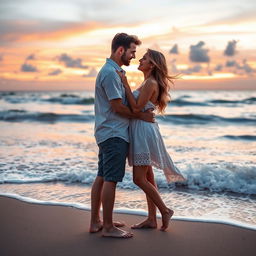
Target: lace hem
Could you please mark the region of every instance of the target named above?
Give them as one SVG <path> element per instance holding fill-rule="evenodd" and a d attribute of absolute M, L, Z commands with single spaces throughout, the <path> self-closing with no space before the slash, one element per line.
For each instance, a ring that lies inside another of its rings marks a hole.
<path fill-rule="evenodd" d="M 151 153 L 138 153 L 140 154 L 135 154 L 134 157 L 133 161 L 133 165 L 137 166 L 146 165 L 151 165 L 150 154 Z"/>
<path fill-rule="evenodd" d="M 132 166 L 145 166 L 143 165 L 149 166 L 147 165 L 153 166 L 164 171 L 164 173 L 168 182 L 181 182 L 186 180 L 182 175 L 178 169 L 174 166 L 172 167 L 174 168 L 170 168 L 170 165 L 166 164 L 168 163 L 168 160 L 164 161 L 164 159 L 159 160 L 159 162 L 154 161 L 150 156 L 150 153 L 140 153 L 132 155 L 135 158 L 129 158 L 129 165 Z"/>
<path fill-rule="evenodd" d="M 133 161 L 131 161 L 130 165 L 140 166 L 147 165 L 153 166 L 159 169 L 165 170 L 164 169 L 168 167 L 165 165 L 164 164 L 162 160 L 162 163 L 157 162 L 152 160 L 150 156 L 150 153 L 137 153 L 139 154 L 134 154 L 134 158 Z"/>

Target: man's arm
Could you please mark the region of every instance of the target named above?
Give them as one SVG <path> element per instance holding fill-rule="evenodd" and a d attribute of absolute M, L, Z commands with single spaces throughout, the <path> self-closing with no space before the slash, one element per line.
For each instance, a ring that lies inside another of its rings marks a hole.
<path fill-rule="evenodd" d="M 155 120 L 155 114 L 151 111 L 143 112 L 139 112 L 135 113 L 130 110 L 127 106 L 123 104 L 121 99 L 114 99 L 109 101 L 114 112 L 115 112 L 123 117 L 131 119 L 140 119 L 149 122 L 154 122 Z"/>
<path fill-rule="evenodd" d="M 141 87 L 140 92 L 138 99 L 135 98 L 132 92 L 126 77 L 125 74 L 122 73 L 117 71 L 117 72 L 121 78 L 122 81 L 125 89 L 127 99 L 131 108 L 132 112 L 140 112 L 155 93 L 156 89 L 158 86 L 155 80 L 151 79 L 147 79 L 145 82 L 145 84 Z"/>

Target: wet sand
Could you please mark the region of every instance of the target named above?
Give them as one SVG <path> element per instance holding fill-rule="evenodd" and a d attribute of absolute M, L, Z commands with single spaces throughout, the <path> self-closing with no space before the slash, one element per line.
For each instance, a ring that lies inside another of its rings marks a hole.
<path fill-rule="evenodd" d="M 90 217 L 90 212 L 69 207 L 59 206 L 51 206 L 27 203 L 11 198 L 0 196 L 0 256 L 28 256 L 33 255 L 37 256 L 44 255 L 60 256 L 101 255 L 105 256 L 112 255 L 119 255 L 123 256 L 130 255 L 134 256 L 139 255 L 162 255 L 183 256 L 187 255 L 192 256 L 238 256 L 243 255 L 248 256 L 255 255 L 256 247 L 256 231 L 251 230 L 228 225 L 220 224 L 196 222 L 172 220 L 169 228 L 167 232 L 162 232 L 158 230 L 132 230 L 134 237 L 130 239 L 123 239 L 105 238 L 101 237 L 101 233 L 92 234 L 88 233 L 88 229 Z M 143 216 L 123 214 L 114 214 L 115 220 L 120 220 L 125 221 L 126 225 L 125 230 L 130 230 L 130 226 L 143 220 Z M 161 225 L 160 219 L 158 220 L 159 228 Z"/>

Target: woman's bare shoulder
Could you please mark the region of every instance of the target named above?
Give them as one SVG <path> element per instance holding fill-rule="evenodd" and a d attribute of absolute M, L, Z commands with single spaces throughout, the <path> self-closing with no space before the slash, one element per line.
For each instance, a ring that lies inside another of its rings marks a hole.
<path fill-rule="evenodd" d="M 149 77 L 151 78 L 148 78 L 145 82 L 144 86 L 150 88 L 148 87 L 152 88 L 156 88 L 158 85 L 157 81 L 153 78 Z"/>
<path fill-rule="evenodd" d="M 150 77 L 146 80 L 146 84 L 148 81 L 148 83 L 153 84 L 157 84 L 157 82 L 155 78 L 151 77 Z"/>

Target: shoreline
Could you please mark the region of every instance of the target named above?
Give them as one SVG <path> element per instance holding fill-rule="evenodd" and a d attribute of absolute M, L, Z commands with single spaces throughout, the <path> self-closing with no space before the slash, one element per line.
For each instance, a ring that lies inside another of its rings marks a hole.
<path fill-rule="evenodd" d="M 235 256 L 242 255 L 251 256 L 255 254 L 256 247 L 255 240 L 256 231 L 236 227 L 228 225 L 220 224 L 172 220 L 167 232 L 162 232 L 158 230 L 132 230 L 134 237 L 130 239 L 124 239 L 102 238 L 100 233 L 92 234 L 88 233 L 88 229 L 90 218 L 90 212 L 69 207 L 33 204 L 2 196 L 0 196 L 0 203 L 1 207 L 0 216 L 1 227 L 0 240 L 0 255 L 6 256 L 13 255 L 63 255 L 107 255 L 147 255 L 151 256 L 159 254 L 180 256 L 185 255 L 197 256 L 204 255 L 211 256 L 215 255 L 222 256 Z M 114 219 L 124 221 L 127 225 L 124 229 L 129 231 L 132 224 L 140 222 L 144 217 L 136 215 L 122 214 L 114 213 Z M 160 220 L 158 220 L 158 226 L 160 227 Z"/>
<path fill-rule="evenodd" d="M 68 207 L 73 208 L 78 210 L 89 211 L 90 211 L 90 208 L 78 203 L 69 203 L 49 201 L 44 201 L 22 196 L 16 194 L 6 193 L 1 193 L 0 191 L 0 199 L 1 197 L 13 199 L 26 203 L 38 205 L 49 206 L 53 206 Z M 256 231 L 256 225 L 252 225 L 241 223 L 237 221 L 228 219 L 221 219 L 201 218 L 177 216 L 173 216 L 171 220 L 179 221 L 201 223 L 207 223 L 227 225 L 231 226 L 245 229 L 249 230 Z M 133 209 L 132 210 L 124 209 L 114 209 L 114 213 L 119 214 L 125 214 L 139 216 L 146 216 L 147 212 L 146 211 Z M 158 219 L 161 217 L 160 214 L 157 214 Z"/>

